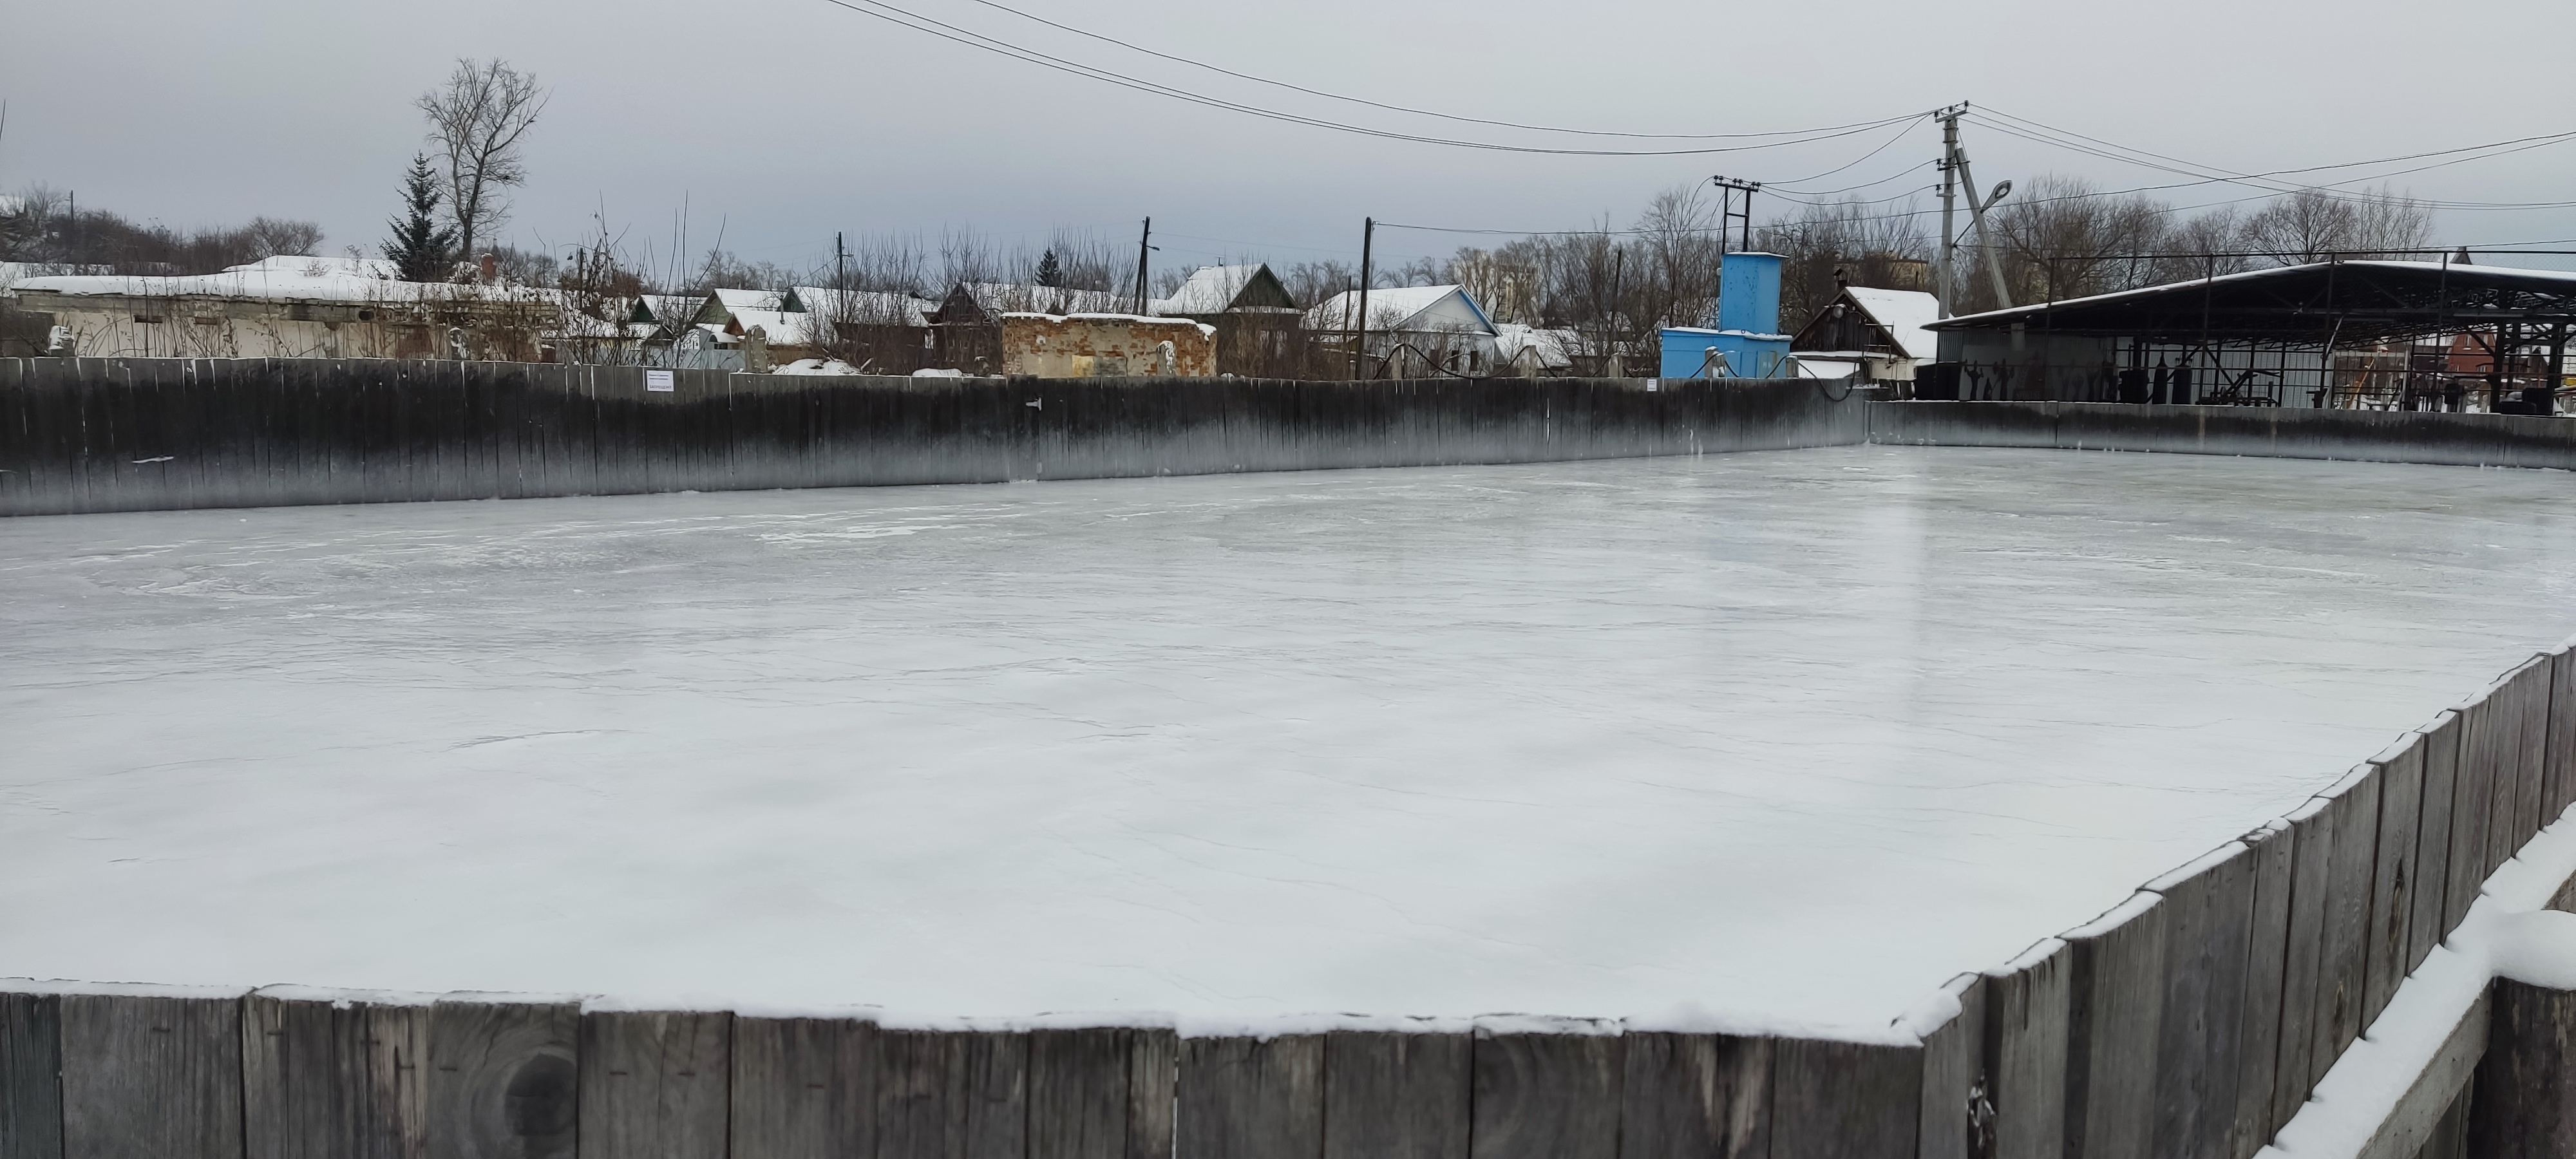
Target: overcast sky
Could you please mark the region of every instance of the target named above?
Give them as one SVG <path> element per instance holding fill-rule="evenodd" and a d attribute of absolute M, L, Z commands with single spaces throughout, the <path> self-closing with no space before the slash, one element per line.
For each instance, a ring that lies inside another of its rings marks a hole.
<path fill-rule="evenodd" d="M 1009 245 L 1071 226 L 1132 242 L 1137 219 L 1154 217 L 1162 265 L 1251 253 L 1276 261 L 1357 256 L 1361 220 L 1524 230 L 1579 228 L 1606 215 L 1624 226 L 1655 190 L 1719 173 L 1786 184 L 1850 162 L 1895 136 L 1895 127 L 1805 145 L 1716 156 L 1578 157 L 1496 153 L 1376 139 L 1253 118 L 1078 79 L 892 26 L 819 0 L 451 0 L 433 7 L 344 0 L 89 0 L 17 7 L 0 42 L 0 189 L 40 182 L 76 191 L 82 205 L 189 228 L 269 214 L 320 221 L 332 249 L 378 244 L 423 125 L 411 102 L 465 55 L 506 57 L 553 89 L 507 234 L 521 246 L 576 244 L 600 210 L 632 249 L 666 261 L 684 198 L 692 251 L 716 239 L 747 258 L 804 266 L 829 253 L 833 232 L 979 230 Z M 1964 100 L 2114 143 L 2243 172 L 2347 162 L 2576 129 L 2564 67 L 2576 17 L 2567 0 L 2338 0 L 2171 0 L 2148 6 L 2025 0 L 1739 4 L 1637 0 L 1173 5 L 1125 0 L 1009 0 L 1025 11 L 1176 55 L 1348 95 L 1476 117 L 1628 132 L 1738 134 L 1874 121 Z M 1601 143 L 1428 120 L 1264 88 L 1069 36 L 968 0 L 892 0 L 910 10 L 1056 55 L 1224 98 L 1404 132 L 1559 146 Z M 2392 178 L 2419 197 L 2498 202 L 2576 200 L 2576 142 Z M 2116 189 L 2180 178 L 1970 127 L 1966 139 L 1981 182 L 2068 172 Z M 2576 210 L 2443 213 L 2445 244 L 2576 239 Z M 1874 157 L 1805 189 L 1868 183 L 1933 159 L 1938 130 L 1921 124 Z M 1381 261 L 1447 252 L 1478 237 L 1391 230 L 1380 234 Z M 2182 205 L 2248 196 L 2223 183 L 2160 193 Z M 1880 198 L 1934 179 L 1928 167 L 1860 193 Z"/>

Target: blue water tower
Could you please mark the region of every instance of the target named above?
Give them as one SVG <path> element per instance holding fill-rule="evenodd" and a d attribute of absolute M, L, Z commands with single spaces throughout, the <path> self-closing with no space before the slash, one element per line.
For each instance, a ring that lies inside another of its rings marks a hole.
<path fill-rule="evenodd" d="M 1661 377 L 1677 379 L 1703 377 L 1769 378 L 1785 373 L 1790 337 L 1779 332 L 1779 305 L 1782 256 L 1768 253 L 1734 252 L 1723 254 L 1714 328 L 1670 328 L 1661 332 Z"/>

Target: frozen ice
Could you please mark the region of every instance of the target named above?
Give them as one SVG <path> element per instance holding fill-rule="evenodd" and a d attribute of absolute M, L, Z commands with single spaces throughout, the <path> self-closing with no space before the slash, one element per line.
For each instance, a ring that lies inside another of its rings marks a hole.
<path fill-rule="evenodd" d="M 1942 985 L 2123 902 L 2134 887 L 2279 814 L 2576 625 L 2576 477 L 2567 473 L 2054 451 L 1853 447 L 1684 459 L 1163 479 L 15 518 L 0 533 L 0 974 L 193 985 L 573 992 L 644 1002 L 876 1008 L 916 1018 L 1165 1012 L 1197 1025 L 1518 1012 L 1876 1036 Z"/>

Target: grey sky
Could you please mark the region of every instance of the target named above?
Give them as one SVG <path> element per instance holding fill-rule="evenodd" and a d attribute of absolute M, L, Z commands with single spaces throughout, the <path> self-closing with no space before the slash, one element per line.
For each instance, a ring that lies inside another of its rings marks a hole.
<path fill-rule="evenodd" d="M 684 194 L 693 251 L 716 239 L 746 257 L 803 266 L 829 253 L 833 230 L 937 233 L 961 227 L 1034 244 L 1052 227 L 1090 227 L 1131 242 L 1136 219 L 1152 214 L 1169 265 L 1250 252 L 1277 261 L 1356 256 L 1360 218 L 1511 229 L 1576 229 L 1607 214 L 1623 225 L 1656 189 L 1721 173 L 1779 182 L 1843 165 L 1888 137 L 1885 130 L 1802 147 L 1713 157 L 1577 158 L 1478 153 L 1283 125 L 1116 89 L 925 37 L 813 0 L 456 0 L 433 7 L 344 0 L 94 0 L 13 10 L 0 46 L 0 97 L 9 101 L 0 188 L 44 180 L 96 207 L 188 227 L 266 214 L 318 219 L 332 247 L 377 244 L 422 125 L 410 102 L 464 54 L 505 57 L 553 87 L 553 104 L 528 145 L 532 177 L 505 232 L 520 245 L 576 243 L 596 212 L 665 261 Z M 2440 8 L 2391 0 L 2177 0 L 2149 5 L 1990 0 L 1729 5 L 1642 0 L 1170 5 L 1121 0 L 1022 0 L 1014 6 L 1178 55 L 1391 103 L 1575 127 L 1705 134 L 1790 129 L 1892 117 L 1963 99 L 2118 143 L 2247 172 L 2341 162 L 2576 129 L 2561 66 L 2576 16 L 2565 0 L 2462 0 Z M 1068 37 L 963 0 L 895 0 L 925 14 L 1070 58 L 1233 99 L 1412 132 L 1459 133 L 1465 128 L 1263 89 Z M 2393 179 L 2420 197 L 2513 202 L 2576 199 L 2576 142 Z M 2072 172 L 2117 189 L 2177 178 L 1970 129 L 1980 181 Z M 2576 238 L 2576 210 L 2443 213 L 2442 241 L 2476 243 Z M 1820 188 L 1871 181 L 1932 158 L 1938 132 L 1927 126 Z M 1381 233 L 1384 260 L 1445 253 L 1474 237 Z M 2159 194 L 2186 205 L 2250 193 L 2210 184 Z M 1532 141 L 1499 129 L 1461 135 Z M 1902 192 L 1912 177 L 1861 194 Z"/>

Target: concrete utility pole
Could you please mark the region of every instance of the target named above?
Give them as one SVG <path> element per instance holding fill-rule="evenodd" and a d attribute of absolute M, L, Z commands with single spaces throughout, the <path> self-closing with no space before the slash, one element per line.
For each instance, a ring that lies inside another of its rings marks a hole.
<path fill-rule="evenodd" d="M 1937 115 L 1943 124 L 1943 150 L 1938 166 L 1941 176 L 1941 242 L 1936 255 L 1936 294 L 1939 304 L 1939 317 L 1952 317 L 1953 281 L 1952 253 L 1955 248 L 1955 208 L 1956 178 L 1953 162 L 1958 153 L 1958 119 L 1967 107 L 1963 104 L 1942 109 Z"/>
<path fill-rule="evenodd" d="M 1979 256 L 1988 273 L 2000 308 L 2014 304 L 1991 244 L 1986 212 L 2011 191 L 2010 181 L 2000 183 L 1982 199 L 1975 186 L 1969 161 L 1959 143 L 1958 122 L 1969 106 L 1964 102 L 1936 112 L 1944 127 L 1944 153 L 1938 165 L 1942 173 L 1942 241 L 1938 256 L 1936 278 L 1941 317 L 1950 317 L 1956 288 L 1954 255 L 1959 243 L 1955 225 L 1955 196 L 1964 185 L 1972 216 L 1972 227 L 1978 231 Z"/>
<path fill-rule="evenodd" d="M 1372 258 L 1374 223 L 1373 218 L 1366 218 L 1364 222 L 1363 260 L 1358 295 L 1358 315 L 1353 346 L 1351 378 L 1359 380 L 1365 361 L 1365 339 L 1368 324 L 1367 309 L 1369 284 L 1372 276 Z"/>

